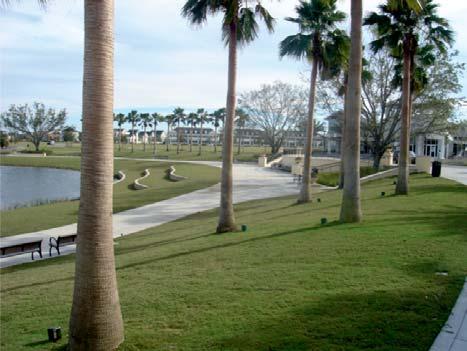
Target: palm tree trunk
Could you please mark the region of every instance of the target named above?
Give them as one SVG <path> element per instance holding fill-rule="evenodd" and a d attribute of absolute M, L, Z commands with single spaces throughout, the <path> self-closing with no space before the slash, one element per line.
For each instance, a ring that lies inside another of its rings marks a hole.
<path fill-rule="evenodd" d="M 178 120 L 177 127 L 177 155 L 179 154 L 180 150 L 180 138 L 181 140 L 180 135 L 180 120 Z"/>
<path fill-rule="evenodd" d="M 361 85 L 362 63 L 362 0 L 352 0 L 351 5 L 351 49 L 349 65 L 348 83 L 345 104 L 345 130 L 343 155 L 344 175 L 344 184 L 340 218 L 341 222 L 360 222 L 362 217 L 360 201 L 360 129 L 361 107 Z"/>
<path fill-rule="evenodd" d="M 239 155 L 241 151 L 242 137 L 242 130 L 244 129 L 240 128 L 240 133 L 238 143 L 238 147 L 237 154 Z"/>
<path fill-rule="evenodd" d="M 340 165 L 339 182 L 338 189 L 343 189 L 344 185 L 344 163 L 343 159 L 344 155 L 343 151 L 345 147 L 345 140 L 346 120 L 345 115 L 346 117 L 346 104 L 347 86 L 347 82 L 345 82 L 344 87 L 344 100 L 343 117 L 341 135 L 340 156 L 341 160 Z"/>
<path fill-rule="evenodd" d="M 147 136 L 146 131 L 146 127 L 144 127 L 143 136 L 143 150 L 145 153 L 146 149 L 146 138 Z"/>
<path fill-rule="evenodd" d="M 156 145 L 157 139 L 156 141 L 157 137 L 157 124 L 158 123 L 154 122 L 154 127 L 153 144 L 153 156 L 156 156 Z"/>
<path fill-rule="evenodd" d="M 132 123 L 132 148 L 131 152 L 134 152 L 134 145 L 136 137 L 134 132 L 135 130 L 135 125 L 136 124 Z"/>
<path fill-rule="evenodd" d="M 200 128 L 201 126 L 199 141 L 199 145 L 198 156 L 200 156 L 202 152 L 202 141 L 203 127 L 203 123 L 201 120 Z"/>
<path fill-rule="evenodd" d="M 217 233 L 229 232 L 237 230 L 234 213 L 233 204 L 233 128 L 236 106 L 236 82 L 237 60 L 237 24 L 235 19 L 230 25 L 229 42 L 228 75 L 228 87 L 226 109 L 226 119 L 224 125 L 224 137 L 222 151 L 222 167 L 221 190 L 220 207 L 219 220 L 217 228 Z"/>
<path fill-rule="evenodd" d="M 217 128 L 219 127 L 215 126 L 214 139 L 214 153 L 217 153 Z"/>
<path fill-rule="evenodd" d="M 190 150 L 188 151 L 192 152 L 192 144 L 193 134 L 193 130 L 194 126 L 192 122 L 191 124 L 190 137 Z"/>
<path fill-rule="evenodd" d="M 69 330 L 69 350 L 93 350 L 100 351 L 115 350 L 124 339 L 122 318 L 118 293 L 115 266 L 112 225 L 113 131 L 113 40 L 114 0 L 91 1 L 85 0 L 85 39 L 83 89 L 83 141 L 82 146 L 80 203 L 78 220 L 74 291 Z"/>
<path fill-rule="evenodd" d="M 167 130 L 166 147 L 166 151 L 169 152 L 170 136 L 170 124 L 171 123 L 167 122 Z"/>
<path fill-rule="evenodd" d="M 410 53 L 404 47 L 404 74 L 403 79 L 402 100 L 401 123 L 400 148 L 398 171 L 398 177 L 395 191 L 397 195 L 407 195 L 409 188 L 408 182 L 409 174 L 409 154 L 410 132 L 409 134 L 410 126 L 410 113 L 411 115 L 410 106 L 410 83 L 411 79 L 410 75 L 411 69 L 411 62 Z"/>
<path fill-rule="evenodd" d="M 118 149 L 119 153 L 121 151 L 122 137 L 122 126 L 119 126 L 120 130 L 119 131 L 119 145 Z"/>
<path fill-rule="evenodd" d="M 306 132 L 305 148 L 304 159 L 304 164 L 302 178 L 302 186 L 297 203 L 306 203 L 311 201 L 311 166 L 313 131 L 313 121 L 315 101 L 316 84 L 317 78 L 318 62 L 315 58 L 313 61 L 311 74 L 310 85 L 309 99 L 308 108 L 308 116 Z"/>

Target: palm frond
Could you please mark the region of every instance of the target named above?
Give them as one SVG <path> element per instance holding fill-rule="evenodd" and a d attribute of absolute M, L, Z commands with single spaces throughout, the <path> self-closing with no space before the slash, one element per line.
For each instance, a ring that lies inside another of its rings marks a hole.
<path fill-rule="evenodd" d="M 299 59 L 306 58 L 310 59 L 312 57 L 313 47 L 313 39 L 312 35 L 298 33 L 294 35 L 290 35 L 280 42 L 279 49 L 279 54 L 281 58 L 285 56 L 290 56 Z"/>

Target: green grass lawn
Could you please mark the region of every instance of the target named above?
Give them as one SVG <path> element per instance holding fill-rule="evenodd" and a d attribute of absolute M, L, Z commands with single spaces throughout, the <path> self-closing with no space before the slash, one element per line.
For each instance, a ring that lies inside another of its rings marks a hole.
<path fill-rule="evenodd" d="M 364 217 L 363 224 L 337 224 L 341 191 L 330 191 L 319 195 L 322 201 L 304 205 L 295 205 L 295 197 L 248 202 L 235 207 L 238 223 L 247 223 L 249 231 L 222 235 L 213 235 L 218 211 L 208 211 L 118 240 L 115 247 L 120 297 L 125 325 L 125 342 L 119 350 L 273 350 L 277 351 L 332 350 L 377 350 L 382 351 L 427 350 L 447 318 L 467 274 L 467 188 L 454 182 L 425 175 L 411 176 L 411 195 L 393 197 L 393 178 L 364 184 L 362 193 Z M 66 341 L 72 292 L 74 255 L 1 270 L 1 350 L 63 350 Z M 55 345 L 46 342 L 46 327 L 62 325 L 65 339 Z M 324 226 L 319 225 L 322 216 L 331 222 Z M 448 272 L 448 276 L 436 275 L 440 271 Z M 380 197 L 382 190 L 389 195 Z"/>
<path fill-rule="evenodd" d="M 318 176 L 317 183 L 328 186 L 332 186 L 333 187 L 338 185 L 339 183 L 339 177 L 340 173 L 338 172 L 334 172 L 330 173 L 318 173 Z M 361 167 L 360 170 L 360 176 L 361 178 L 369 175 L 377 173 L 377 171 L 372 167 Z"/>
<path fill-rule="evenodd" d="M 163 200 L 216 184 L 220 179 L 220 169 L 208 166 L 178 163 L 175 166 L 178 174 L 189 177 L 188 179 L 178 182 L 173 182 L 166 179 L 165 170 L 171 165 L 166 162 L 143 161 L 129 160 L 115 160 L 115 172 L 122 170 L 127 176 L 125 180 L 114 186 L 114 213 Z M 79 201 L 63 201 L 54 203 L 31 207 L 26 207 L 0 212 L 1 218 L 1 225 L 0 236 L 6 236 L 42 230 L 76 222 Z M 0 157 L 0 165 L 6 165 L 48 167 L 75 169 L 79 170 L 80 162 L 80 157 Z M 146 167 L 152 174 L 141 182 L 148 185 L 148 189 L 136 191 L 131 188 L 132 183 Z"/>
<path fill-rule="evenodd" d="M 203 146 L 201 155 L 198 155 L 198 146 L 194 145 L 191 153 L 189 150 L 189 145 L 182 145 L 179 155 L 176 151 L 177 146 L 173 144 L 169 146 L 169 151 L 166 151 L 166 145 L 157 145 L 157 156 L 177 160 L 197 160 L 222 161 L 222 147 L 218 145 L 216 154 L 213 146 Z M 147 144 L 145 152 L 143 144 L 135 144 L 133 153 L 131 150 L 131 144 L 122 144 L 121 152 L 116 144 L 114 150 L 115 157 L 146 158 L 153 158 L 153 145 Z M 81 152 L 80 143 L 57 143 L 54 145 L 48 145 L 44 142 L 40 149 L 49 152 L 53 155 L 68 156 L 80 156 Z M 271 151 L 269 147 L 250 147 L 246 146 L 241 148 L 240 154 L 237 153 L 237 148 L 235 145 L 234 152 L 234 157 L 237 161 L 244 162 L 257 162 L 258 156 L 265 153 L 269 154 Z M 21 142 L 16 144 L 17 148 L 27 150 L 27 143 Z M 29 150 L 33 150 L 32 146 L 29 142 Z"/>

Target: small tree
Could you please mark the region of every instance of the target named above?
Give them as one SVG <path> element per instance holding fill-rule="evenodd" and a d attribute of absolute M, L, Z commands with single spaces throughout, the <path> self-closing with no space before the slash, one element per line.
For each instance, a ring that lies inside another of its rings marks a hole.
<path fill-rule="evenodd" d="M 32 106 L 26 105 L 11 105 L 8 110 L 1 115 L 1 119 L 4 126 L 8 129 L 14 132 L 25 134 L 31 141 L 34 144 L 36 151 L 39 151 L 40 142 L 46 139 L 49 133 L 57 132 L 62 129 L 65 123 L 67 114 L 65 108 L 57 112 L 55 109 L 47 108 L 42 103 L 34 102 Z"/>
<path fill-rule="evenodd" d="M 7 134 L 2 132 L 0 132 L 0 148 L 5 148 L 9 146 L 9 138 Z"/>
<path fill-rule="evenodd" d="M 63 141 L 66 142 L 75 142 L 77 138 L 76 139 L 76 134 L 77 132 L 75 127 L 71 126 L 66 126 L 63 130 Z"/>

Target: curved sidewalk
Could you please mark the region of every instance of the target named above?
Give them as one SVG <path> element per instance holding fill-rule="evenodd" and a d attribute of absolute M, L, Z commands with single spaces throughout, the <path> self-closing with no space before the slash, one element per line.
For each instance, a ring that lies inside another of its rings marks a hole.
<path fill-rule="evenodd" d="M 185 216 L 219 207 L 220 191 L 220 185 L 218 184 L 210 187 L 137 208 L 113 214 L 113 223 L 114 237 L 124 236 L 179 219 Z M 244 164 L 234 164 L 234 203 L 238 203 L 253 200 L 298 194 L 299 187 L 293 182 L 290 174 L 268 168 L 260 168 L 254 165 Z M 24 241 L 37 240 L 42 239 L 43 260 L 49 258 L 48 251 L 49 238 L 76 233 L 76 223 L 42 231 L 0 238 L 1 246 Z M 6 267 L 32 261 L 29 253 L 0 259 L 0 268 Z M 75 245 L 69 245 L 60 250 L 62 255 L 75 252 Z M 219 162 L 202 162 L 212 166 L 220 166 Z M 323 191 L 326 187 L 316 186 L 315 192 Z"/>

